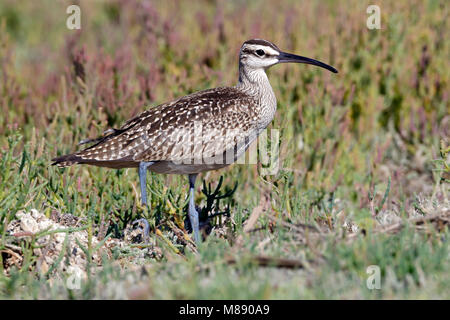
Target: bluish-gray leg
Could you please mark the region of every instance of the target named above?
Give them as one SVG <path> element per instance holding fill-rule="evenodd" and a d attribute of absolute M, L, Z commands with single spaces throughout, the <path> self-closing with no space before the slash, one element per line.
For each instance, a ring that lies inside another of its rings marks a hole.
<path fill-rule="evenodd" d="M 141 197 L 142 205 L 147 205 L 147 199 L 146 184 L 147 170 L 148 166 L 152 165 L 155 162 L 140 162 L 139 165 L 139 176 L 141 193 Z"/>
<path fill-rule="evenodd" d="M 195 182 L 197 175 L 198 174 L 190 174 L 189 177 L 189 184 L 190 188 L 189 193 L 189 202 L 188 213 L 190 221 L 194 235 L 194 239 L 196 243 L 200 243 L 199 226 L 199 217 L 198 213 L 195 208 L 194 196 L 195 190 Z"/>
<path fill-rule="evenodd" d="M 141 162 L 140 161 L 138 170 L 140 183 L 141 195 L 141 199 L 142 205 L 146 206 L 147 204 L 146 180 L 147 174 L 147 168 L 155 162 Z M 142 218 L 137 220 L 133 222 L 133 225 L 142 222 L 144 225 L 143 234 L 146 239 L 149 235 L 149 224 L 147 220 Z"/>

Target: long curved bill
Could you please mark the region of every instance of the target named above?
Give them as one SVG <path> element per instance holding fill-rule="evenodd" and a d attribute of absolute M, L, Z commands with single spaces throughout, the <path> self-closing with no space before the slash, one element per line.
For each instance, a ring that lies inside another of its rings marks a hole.
<path fill-rule="evenodd" d="M 278 56 L 279 63 L 301 63 L 315 65 L 326 69 L 334 73 L 338 73 L 338 71 L 333 67 L 324 63 L 320 62 L 320 61 L 305 57 L 283 52 L 281 52 Z"/>

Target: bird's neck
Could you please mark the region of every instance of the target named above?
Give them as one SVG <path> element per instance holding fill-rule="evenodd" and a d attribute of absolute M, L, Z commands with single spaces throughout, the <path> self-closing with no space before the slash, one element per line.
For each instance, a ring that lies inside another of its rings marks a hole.
<path fill-rule="evenodd" d="M 239 80 L 236 87 L 254 98 L 258 101 L 257 108 L 262 109 L 258 111 L 262 118 L 257 122 L 260 122 L 260 126 L 265 128 L 273 119 L 276 109 L 276 98 L 266 73 L 264 69 L 253 69 L 240 64 L 239 67 Z"/>
<path fill-rule="evenodd" d="M 270 82 L 269 82 L 268 78 L 264 69 L 256 69 L 248 67 L 240 63 L 239 66 L 239 80 L 237 86 L 238 88 L 249 91 L 253 91 L 256 95 L 257 94 L 261 93 L 261 89 L 271 90 Z"/>

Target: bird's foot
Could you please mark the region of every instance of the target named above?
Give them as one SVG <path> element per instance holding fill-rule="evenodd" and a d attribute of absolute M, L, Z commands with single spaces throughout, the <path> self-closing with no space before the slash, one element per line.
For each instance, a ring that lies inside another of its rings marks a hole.
<path fill-rule="evenodd" d="M 139 243 L 148 242 L 149 238 L 150 226 L 147 220 L 143 218 L 142 218 L 132 222 L 129 227 L 126 228 L 124 232 L 125 240 L 130 243 Z"/>
<path fill-rule="evenodd" d="M 229 212 L 227 211 L 223 211 L 225 212 L 220 212 L 208 215 L 209 214 L 203 215 L 199 215 L 199 232 L 203 237 L 204 238 L 211 233 L 211 232 L 213 228 L 213 218 L 219 216 L 225 216 L 229 217 Z M 189 233 L 193 232 L 193 231 L 189 215 L 187 215 L 184 220 L 184 225 L 187 232 Z M 196 206 L 196 210 L 197 212 L 201 212 L 200 208 Z"/>

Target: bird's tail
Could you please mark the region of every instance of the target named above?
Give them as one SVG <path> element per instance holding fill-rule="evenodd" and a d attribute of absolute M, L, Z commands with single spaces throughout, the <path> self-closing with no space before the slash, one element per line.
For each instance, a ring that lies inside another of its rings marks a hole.
<path fill-rule="evenodd" d="M 120 129 L 110 129 L 105 131 L 103 136 L 99 137 L 95 139 L 85 139 L 79 142 L 79 145 L 90 143 L 94 142 L 94 145 L 75 153 L 65 155 L 52 159 L 53 162 L 52 165 L 56 165 L 61 168 L 68 167 L 75 164 L 91 164 L 99 166 L 105 166 L 109 167 L 113 164 L 107 164 L 107 162 L 111 162 L 111 159 L 104 159 L 103 161 L 98 159 L 99 156 L 105 154 L 110 151 L 108 147 L 118 148 L 117 143 L 112 143 L 112 139 L 120 135 L 124 131 Z M 108 145 L 105 148 L 104 143 L 110 141 Z"/>
<path fill-rule="evenodd" d="M 53 161 L 52 165 L 56 165 L 61 168 L 67 167 L 76 164 L 83 163 L 83 159 L 79 156 L 75 154 L 68 154 L 58 157 L 54 158 L 50 161 Z"/>

